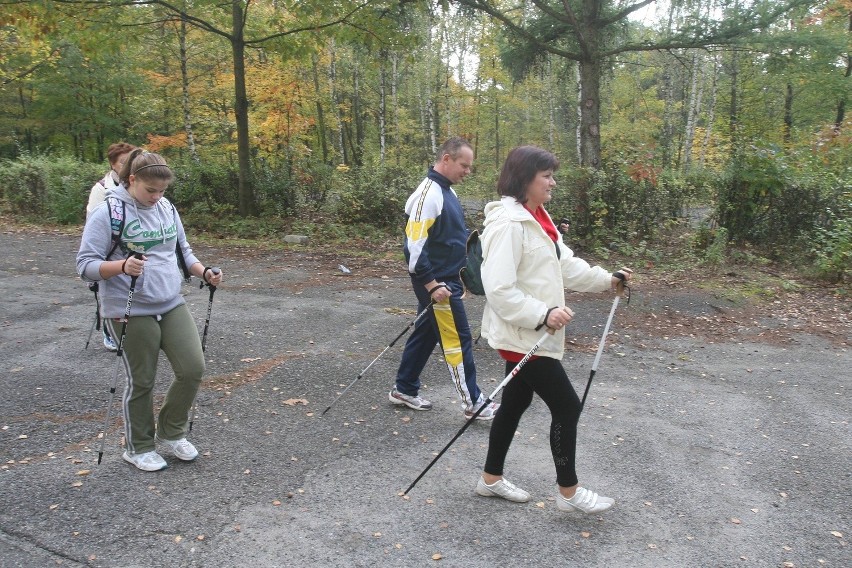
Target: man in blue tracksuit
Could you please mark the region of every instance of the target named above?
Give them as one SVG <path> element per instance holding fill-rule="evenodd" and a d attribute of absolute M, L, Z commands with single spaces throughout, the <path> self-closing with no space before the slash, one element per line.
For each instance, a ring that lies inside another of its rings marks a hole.
<path fill-rule="evenodd" d="M 407 201 L 405 209 L 408 218 L 404 251 L 412 284 L 421 311 L 434 302 L 431 312 L 416 325 L 405 345 L 394 388 L 389 394 L 390 402 L 417 410 L 431 410 L 432 403 L 419 396 L 420 376 L 436 343 L 440 343 L 454 385 L 463 403 L 465 415 L 469 420 L 486 400 L 476 382 L 476 371 L 472 348 L 472 336 L 462 299 L 464 288 L 458 273 L 466 261 L 466 242 L 468 234 L 462 207 L 451 185 L 460 182 L 470 173 L 473 160 L 473 149 L 467 141 L 457 136 L 446 141 L 439 150 L 437 160 L 421 183 Z M 477 416 L 481 420 L 491 420 L 500 404 L 492 403 Z"/>

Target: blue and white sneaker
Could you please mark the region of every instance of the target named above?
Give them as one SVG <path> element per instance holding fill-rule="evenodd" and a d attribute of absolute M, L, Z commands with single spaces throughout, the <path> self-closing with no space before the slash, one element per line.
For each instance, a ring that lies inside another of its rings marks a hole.
<path fill-rule="evenodd" d="M 118 348 L 114 340 L 103 330 L 103 342 L 104 346 L 107 350 L 115 352 Z"/>

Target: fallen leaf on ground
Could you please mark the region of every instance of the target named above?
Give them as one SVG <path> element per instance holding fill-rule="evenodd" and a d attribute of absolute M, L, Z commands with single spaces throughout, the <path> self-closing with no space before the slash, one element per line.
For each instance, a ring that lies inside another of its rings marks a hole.
<path fill-rule="evenodd" d="M 836 537 L 838 538 L 842 538 L 843 536 L 843 534 L 839 531 L 831 531 L 831 534 Z"/>
<path fill-rule="evenodd" d="M 580 533 L 581 537 L 585 538 L 589 538 L 590 537 L 590 533 L 587 531 L 583 531 Z"/>
<path fill-rule="evenodd" d="M 309 400 L 305 399 L 300 399 L 292 398 L 284 401 L 282 401 L 282 404 L 293 406 L 294 406 L 298 404 L 307 405 Z"/>
<path fill-rule="evenodd" d="M 81 470 L 77 472 L 76 475 L 81 476 L 85 476 L 90 474 L 91 472 L 91 470 Z"/>
<path fill-rule="evenodd" d="M 441 554 L 440 553 L 436 553 L 432 555 L 431 559 L 435 561 L 440 560 L 443 558 Z"/>
<path fill-rule="evenodd" d="M 741 524 L 741 520 L 737 518 L 732 518 L 731 517 L 730 522 L 737 525 Z"/>

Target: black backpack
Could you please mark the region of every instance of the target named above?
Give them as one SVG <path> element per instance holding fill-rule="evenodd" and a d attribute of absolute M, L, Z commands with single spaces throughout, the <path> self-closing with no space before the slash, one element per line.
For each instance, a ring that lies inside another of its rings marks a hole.
<path fill-rule="evenodd" d="M 480 240 L 478 231 L 474 230 L 469 234 L 466 244 L 466 264 L 461 269 L 459 274 L 467 291 L 475 295 L 485 295 L 481 274 L 481 267 L 483 260 L 482 244 Z"/>

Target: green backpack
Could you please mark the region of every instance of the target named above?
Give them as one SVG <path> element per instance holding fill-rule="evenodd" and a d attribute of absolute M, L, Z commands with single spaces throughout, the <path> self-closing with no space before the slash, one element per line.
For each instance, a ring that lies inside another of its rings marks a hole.
<path fill-rule="evenodd" d="M 475 295 L 485 295 L 481 274 L 481 267 L 483 260 L 482 244 L 480 240 L 478 231 L 474 230 L 469 234 L 466 244 L 466 264 L 461 269 L 459 274 L 467 291 Z"/>

